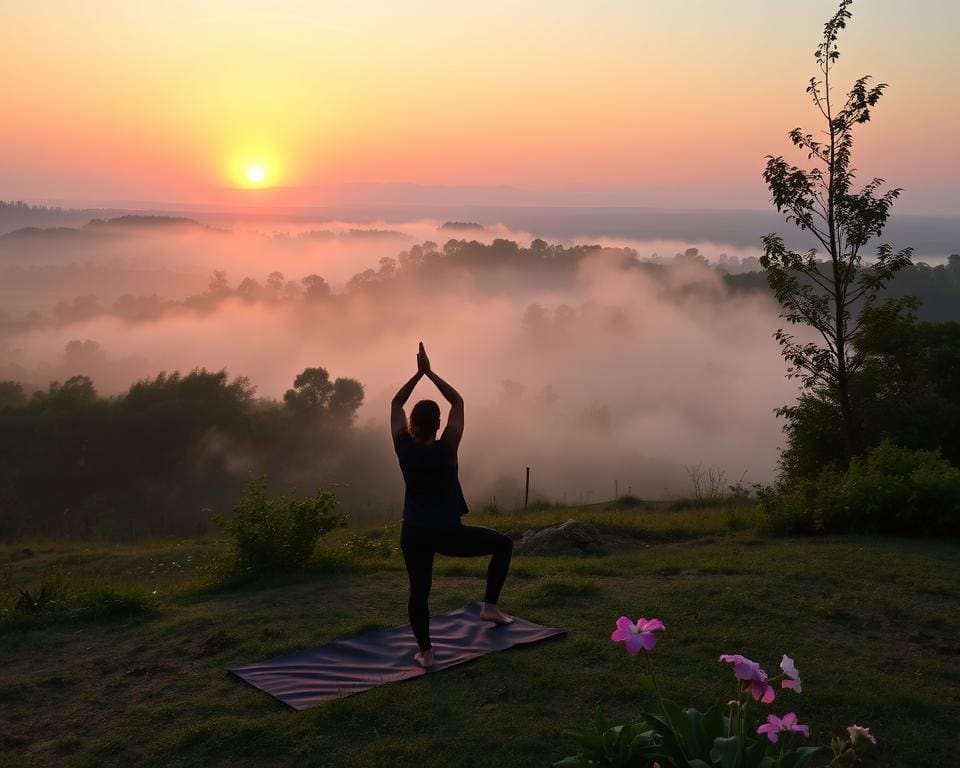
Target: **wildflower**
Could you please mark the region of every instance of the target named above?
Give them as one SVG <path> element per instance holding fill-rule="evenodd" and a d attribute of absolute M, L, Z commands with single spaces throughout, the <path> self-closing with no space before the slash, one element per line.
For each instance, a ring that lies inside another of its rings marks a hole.
<path fill-rule="evenodd" d="M 771 743 L 777 743 L 779 739 L 779 734 L 783 732 L 794 732 L 803 734 L 805 737 L 809 737 L 809 726 L 797 724 L 797 715 L 793 712 L 789 712 L 781 718 L 773 714 L 768 715 L 767 722 L 761 725 L 757 729 L 757 733 L 761 735 L 765 734 Z"/>
<path fill-rule="evenodd" d="M 876 739 L 870 732 L 869 728 L 854 724 L 847 728 L 850 739 L 851 745 L 855 750 L 861 750 L 867 747 L 868 743 L 874 745 L 876 744 Z"/>
<path fill-rule="evenodd" d="M 750 684 L 752 697 L 756 700 L 766 704 L 771 703 L 775 697 L 775 690 L 767 681 L 767 675 L 759 664 L 738 654 L 726 654 L 720 656 L 719 660 L 725 662 L 733 664 L 736 678 Z"/>
<path fill-rule="evenodd" d="M 802 692 L 801 683 L 798 671 L 793 660 L 788 655 L 784 654 L 779 665 L 785 676 L 781 683 L 782 688 L 794 690 L 798 694 Z"/>
<path fill-rule="evenodd" d="M 658 619 L 652 619 L 638 618 L 636 625 L 628 617 L 622 616 L 616 622 L 617 628 L 611 635 L 611 640 L 615 642 L 624 642 L 629 655 L 635 655 L 642 649 L 649 652 L 655 647 L 656 638 L 652 632 L 665 629 L 663 622 Z"/>

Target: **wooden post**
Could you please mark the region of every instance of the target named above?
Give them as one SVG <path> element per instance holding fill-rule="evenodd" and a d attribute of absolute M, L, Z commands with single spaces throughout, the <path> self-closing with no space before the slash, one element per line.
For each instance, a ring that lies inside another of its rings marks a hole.
<path fill-rule="evenodd" d="M 524 509 L 526 510 L 528 507 L 529 498 L 530 476 L 530 469 L 529 465 L 526 469 L 526 477 L 525 496 Z"/>
<path fill-rule="evenodd" d="M 618 500 L 619 498 L 618 484 L 618 480 L 615 479 L 615 495 L 614 500 Z"/>

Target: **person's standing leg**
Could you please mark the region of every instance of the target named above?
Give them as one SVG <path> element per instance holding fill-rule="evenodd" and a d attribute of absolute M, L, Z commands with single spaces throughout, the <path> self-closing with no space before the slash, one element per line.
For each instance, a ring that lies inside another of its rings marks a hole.
<path fill-rule="evenodd" d="M 409 579 L 410 591 L 408 606 L 408 617 L 420 651 L 417 655 L 417 663 L 423 666 L 431 666 L 433 659 L 429 631 L 429 606 L 428 601 L 432 583 L 432 571 L 434 556 L 430 531 L 403 524 L 401 531 L 401 547 Z"/>
<path fill-rule="evenodd" d="M 449 556 L 475 556 L 492 555 L 488 568 L 484 601 L 485 605 L 481 613 L 482 618 L 500 623 L 510 623 L 511 619 L 500 612 L 497 605 L 509 568 L 514 543 L 509 537 L 495 530 L 477 526 L 460 526 L 449 531 L 443 531 L 436 541 L 436 552 Z"/>

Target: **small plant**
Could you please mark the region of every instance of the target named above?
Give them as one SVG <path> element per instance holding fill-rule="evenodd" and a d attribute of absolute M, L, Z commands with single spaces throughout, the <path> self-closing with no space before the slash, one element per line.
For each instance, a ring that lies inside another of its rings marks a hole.
<path fill-rule="evenodd" d="M 349 535 L 343 546 L 344 551 L 348 556 L 363 559 L 388 559 L 395 553 L 397 549 L 392 540 L 390 527 L 385 524 L 380 534 L 360 533 L 354 533 Z"/>
<path fill-rule="evenodd" d="M 216 516 L 215 521 L 228 532 L 232 539 L 231 564 L 236 575 L 249 576 L 262 573 L 296 571 L 306 567 L 318 541 L 333 529 L 346 525 L 346 514 L 337 511 L 337 498 L 330 491 L 318 490 L 314 496 L 301 499 L 285 496 L 274 499 L 267 499 L 267 479 L 262 477 L 249 480 L 238 504 L 234 508 L 232 517 Z"/>
<path fill-rule="evenodd" d="M 34 593 L 26 589 L 18 588 L 18 596 L 14 605 L 15 611 L 23 613 L 37 613 L 43 610 L 45 606 L 55 602 L 53 592 L 46 583 L 41 583 L 39 590 Z"/>
<path fill-rule="evenodd" d="M 779 675 L 769 677 L 760 664 L 738 654 L 721 654 L 719 661 L 731 665 L 736 681 L 736 697 L 723 705 L 718 704 L 703 712 L 690 708 L 683 710 L 675 703 L 663 697 L 655 675 L 651 655 L 657 641 L 654 633 L 667 629 L 660 619 L 639 618 L 636 622 L 622 615 L 617 621 L 610 640 L 623 643 L 631 657 L 643 651 L 646 673 L 641 679 L 641 686 L 655 695 L 658 704 L 656 711 L 643 711 L 637 723 L 610 726 L 599 711 L 592 730 L 568 729 L 563 732 L 580 743 L 581 752 L 554 763 L 557 768 L 802 768 L 826 748 L 799 745 L 798 738 L 809 738 L 809 726 L 800 723 L 795 711 L 779 715 L 769 713 L 758 727 L 752 709 L 757 705 L 774 703 L 777 694 L 775 683 L 799 695 L 802 689 L 800 675 L 793 660 L 787 655 L 782 656 Z M 853 724 L 848 729 L 848 739 L 834 738 L 829 748 L 833 755 L 826 768 L 854 765 L 862 751 L 877 743 L 868 728 Z"/>

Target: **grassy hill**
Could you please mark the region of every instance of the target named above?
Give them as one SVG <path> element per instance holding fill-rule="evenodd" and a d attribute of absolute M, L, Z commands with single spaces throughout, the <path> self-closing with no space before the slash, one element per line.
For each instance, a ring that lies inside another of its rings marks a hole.
<path fill-rule="evenodd" d="M 960 618 L 955 607 L 960 588 L 960 552 L 953 542 L 869 538 L 769 539 L 757 533 L 753 509 L 612 510 L 596 507 L 471 518 L 471 523 L 496 526 L 513 534 L 570 518 L 593 523 L 621 542 L 609 556 L 593 558 L 516 557 L 502 600 L 503 609 L 540 623 L 568 628 L 568 638 L 501 653 L 438 674 L 381 688 L 298 713 L 227 675 L 227 667 L 317 645 L 373 628 L 405 623 L 407 582 L 399 553 L 383 558 L 344 554 L 357 532 L 339 532 L 308 573 L 229 588 L 211 583 L 221 541 L 159 542 L 135 546 L 98 543 L 21 542 L 0 547 L 0 765 L 21 766 L 498 766 L 544 766 L 578 750 L 560 730 L 590 722 L 599 704 L 611 722 L 628 721 L 654 701 L 637 682 L 641 666 L 608 638 L 619 615 L 659 617 L 667 624 L 653 655 L 664 694 L 685 706 L 705 707 L 730 696 L 732 676 L 718 654 L 742 653 L 774 670 L 783 652 L 795 658 L 803 679 L 803 695 L 782 691 L 771 711 L 795 710 L 821 744 L 853 723 L 870 726 L 879 740 L 874 766 L 946 766 L 955 764 L 955 715 L 960 709 Z M 438 558 L 431 607 L 437 613 L 481 598 L 484 561 Z M 35 611 L 13 608 L 23 589 L 36 601 L 44 583 L 46 605 Z"/>

